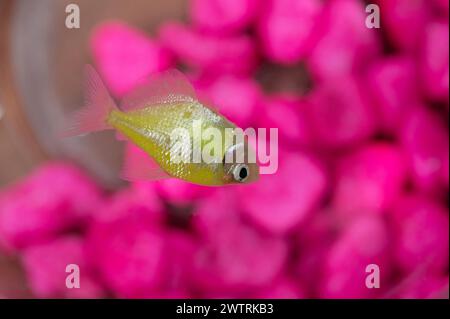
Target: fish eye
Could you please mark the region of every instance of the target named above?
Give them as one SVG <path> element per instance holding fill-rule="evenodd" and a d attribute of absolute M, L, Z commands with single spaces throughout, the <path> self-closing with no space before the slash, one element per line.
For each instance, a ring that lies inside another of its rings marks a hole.
<path fill-rule="evenodd" d="M 233 171 L 233 176 L 235 180 L 239 182 L 243 182 L 248 178 L 249 172 L 249 167 L 245 164 L 238 164 Z"/>

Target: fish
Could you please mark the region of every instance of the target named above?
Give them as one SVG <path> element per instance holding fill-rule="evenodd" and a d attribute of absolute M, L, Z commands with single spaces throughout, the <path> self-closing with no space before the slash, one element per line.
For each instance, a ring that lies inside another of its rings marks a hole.
<path fill-rule="evenodd" d="M 64 137 L 73 137 L 105 130 L 115 130 L 118 139 L 127 142 L 127 146 L 120 177 L 128 181 L 155 180 L 166 178 L 176 178 L 195 184 L 210 186 L 219 186 L 235 184 L 247 184 L 259 179 L 259 167 L 255 157 L 255 152 L 245 135 L 243 140 L 236 137 L 242 130 L 218 112 L 212 105 L 199 99 L 193 87 L 183 73 L 173 68 L 161 73 L 151 75 L 132 90 L 121 100 L 118 106 L 108 91 L 100 76 L 92 66 L 88 65 L 85 69 L 85 105 L 70 116 L 64 129 Z M 216 148 L 211 146 L 211 141 L 196 133 L 195 124 L 203 132 L 207 131 L 218 132 L 221 138 L 214 140 Z M 210 154 L 208 161 L 202 158 L 194 160 L 195 155 Z M 174 132 L 180 131 L 185 133 L 183 138 L 174 138 Z M 176 161 L 174 153 L 179 157 Z"/>

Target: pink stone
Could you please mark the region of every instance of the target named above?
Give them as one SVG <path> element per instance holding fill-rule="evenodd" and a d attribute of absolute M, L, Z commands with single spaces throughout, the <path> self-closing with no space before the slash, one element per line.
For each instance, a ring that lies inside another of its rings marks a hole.
<path fill-rule="evenodd" d="M 337 169 L 336 184 L 332 202 L 335 210 L 343 216 L 351 217 L 356 214 L 377 213 L 382 213 L 386 211 L 398 197 L 404 186 L 406 179 L 406 173 L 403 154 L 399 148 L 394 145 L 383 143 L 374 143 L 363 148 L 343 158 L 340 162 Z"/>
<path fill-rule="evenodd" d="M 222 233 L 217 231 L 222 224 L 227 229 L 242 224 L 242 219 L 239 210 L 239 204 L 235 186 L 230 186 L 225 189 L 220 189 L 211 196 L 200 203 L 196 208 L 196 212 L 194 213 L 192 222 L 194 230 L 203 238 L 215 238 Z M 213 209 L 215 204 L 218 209 Z"/>
<path fill-rule="evenodd" d="M 350 224 L 338 240 L 333 244 L 325 261 L 323 277 L 319 285 L 320 298 L 371 298 L 381 295 L 383 284 L 386 284 L 386 278 L 389 278 L 390 266 L 387 249 L 389 243 L 387 230 L 385 225 L 381 219 L 374 217 L 370 217 L 366 216 L 355 220 Z M 371 264 L 376 264 L 380 270 L 380 289 L 369 289 L 366 285 L 366 277 L 370 274 L 366 272 L 366 267 Z"/>
<path fill-rule="evenodd" d="M 334 147 L 334 148 L 351 146 L 365 140 L 373 134 L 377 124 L 370 104 L 367 97 L 353 77 L 346 77 L 335 81 L 330 81 L 318 86 L 311 94 L 308 102 L 310 105 L 307 113 L 310 124 L 317 143 L 321 147 L 327 148 Z"/>
<path fill-rule="evenodd" d="M 425 37 L 421 57 L 421 64 L 422 84 L 428 97 L 434 100 L 441 101 L 449 101 L 449 26 L 448 22 L 433 22 L 426 26 L 425 33 Z"/>
<path fill-rule="evenodd" d="M 273 282 L 269 287 L 261 289 L 253 298 L 260 299 L 301 299 L 306 298 L 306 294 L 300 285 L 296 283 L 294 279 L 286 277 L 282 277 Z"/>
<path fill-rule="evenodd" d="M 143 291 L 140 294 L 132 296 L 136 298 L 183 299 L 193 298 L 194 294 L 194 283 L 192 277 L 192 268 L 194 263 L 195 253 L 197 252 L 199 243 L 190 233 L 172 229 L 166 233 L 166 254 L 167 260 L 166 265 L 167 267 L 164 281 L 160 287 L 156 290 L 154 289 Z"/>
<path fill-rule="evenodd" d="M 448 271 L 449 245 L 449 224 L 448 209 L 437 203 L 433 202 L 426 198 L 417 195 L 415 196 L 410 195 L 403 198 L 398 202 L 392 214 L 395 227 L 394 256 L 399 267 L 409 273 L 420 270 L 427 273 L 432 273 L 439 274 Z"/>
<path fill-rule="evenodd" d="M 249 78 L 242 78 L 231 76 L 221 76 L 216 79 L 205 89 L 205 93 L 218 111 L 228 119 L 239 127 L 245 129 L 251 125 L 255 120 L 255 112 L 261 97 L 261 90 L 256 82 L 255 82 Z"/>
<path fill-rule="evenodd" d="M 415 61 L 411 57 L 399 55 L 382 59 L 373 64 L 370 68 L 367 75 L 367 80 L 369 91 L 374 102 L 373 103 L 380 121 L 380 125 L 385 131 L 390 132 L 395 131 L 411 107 L 411 105 L 417 104 L 419 100 L 419 84 Z"/>
<path fill-rule="evenodd" d="M 68 230 L 82 226 L 94 214 L 96 207 L 102 202 L 100 191 L 94 183 L 78 169 L 69 165 L 60 163 L 50 163 L 41 167 L 31 175 L 11 188 L 0 204 L 0 233 L 5 245 L 12 249 L 21 249 L 30 245 L 48 240 Z"/>
<path fill-rule="evenodd" d="M 449 1 L 447 0 L 434 0 L 433 2 L 436 8 L 439 12 L 441 14 L 448 17 L 449 13 Z"/>
<path fill-rule="evenodd" d="M 94 275 L 89 276 L 84 276 L 82 280 L 82 288 L 80 284 L 80 289 L 72 289 L 68 290 L 65 297 L 72 299 L 100 299 L 105 298 L 107 294 L 104 289 L 96 280 Z"/>
<path fill-rule="evenodd" d="M 449 187 L 449 165 L 450 167 L 449 159 L 449 153 L 446 153 L 444 157 L 442 173 L 442 178 L 444 183 L 447 188 Z"/>
<path fill-rule="evenodd" d="M 162 48 L 159 43 L 152 39 L 141 31 L 118 21 L 110 21 L 102 24 L 96 27 L 91 36 L 91 48 L 93 56 L 99 71 L 108 86 L 114 95 L 121 96 L 138 84 L 147 76 L 155 72 L 162 71 L 172 66 L 172 59 L 168 51 Z"/>
<path fill-rule="evenodd" d="M 181 61 L 191 67 L 206 70 L 211 73 L 219 74 L 223 73 L 244 74 L 248 74 L 253 71 L 256 65 L 256 55 L 255 46 L 251 37 L 243 34 L 232 36 L 219 36 L 204 34 L 196 31 L 184 25 L 177 22 L 167 22 L 160 27 L 159 33 L 160 39 L 165 46 Z"/>
<path fill-rule="evenodd" d="M 355 0 L 337 0 L 329 2 L 320 18 L 320 26 L 318 27 L 320 31 L 319 39 L 307 60 L 308 66 L 313 75 L 317 79 L 324 79 L 337 78 L 347 74 L 361 71 L 377 56 L 380 50 L 380 44 L 378 38 L 376 29 L 368 29 L 365 25 L 366 13 L 362 2 Z"/>
<path fill-rule="evenodd" d="M 412 299 L 443 299 L 448 297 L 448 292 L 449 278 L 447 277 L 425 274 L 420 274 L 415 275 L 411 275 L 410 278 L 406 278 L 404 282 L 402 282 L 400 287 L 400 291 L 396 293 L 393 297 L 395 298 Z"/>
<path fill-rule="evenodd" d="M 169 277 L 164 288 L 166 292 L 183 294 L 188 295 L 191 293 L 195 284 L 194 280 L 192 279 L 193 267 L 200 245 L 199 240 L 190 233 L 172 230 L 168 233 L 167 242 L 169 263 L 168 267 Z"/>
<path fill-rule="evenodd" d="M 237 210 L 239 203 L 232 191 L 224 189 L 204 201 L 195 214 L 194 226 L 204 243 L 197 253 L 194 266 L 195 272 L 193 277 L 198 288 L 209 296 L 216 295 L 225 295 L 242 293 L 270 284 L 281 272 L 285 264 L 287 255 L 287 246 L 283 239 L 266 235 L 244 223 Z"/>
<path fill-rule="evenodd" d="M 83 240 L 77 237 L 63 237 L 44 244 L 35 245 L 24 250 L 22 257 L 23 263 L 29 282 L 30 287 L 34 295 L 38 298 L 59 298 L 63 297 L 74 298 L 97 298 L 104 297 L 105 293 L 103 289 L 92 275 L 91 270 L 84 254 Z M 80 288 L 67 288 L 66 283 L 66 278 L 76 273 L 71 268 L 67 273 L 65 268 L 69 265 L 77 265 L 79 270 Z"/>
<path fill-rule="evenodd" d="M 97 208 L 96 213 L 93 217 L 93 222 L 113 222 L 131 216 L 145 220 L 146 223 L 158 224 L 163 222 L 165 214 L 164 208 L 159 198 L 158 197 L 153 184 L 151 187 L 145 182 L 132 184 L 130 187 L 118 191 L 104 204 Z"/>
<path fill-rule="evenodd" d="M 99 220 L 91 225 L 88 235 L 88 255 L 103 281 L 117 297 L 126 298 L 136 298 L 143 297 L 149 294 L 159 292 L 166 280 L 167 266 L 166 238 L 165 233 L 150 215 L 153 215 L 145 206 L 145 201 L 141 200 L 140 205 L 137 203 L 125 208 L 126 213 L 109 220 Z M 113 206 L 113 210 L 118 208 Z"/>
<path fill-rule="evenodd" d="M 202 199 L 211 195 L 215 190 L 215 188 L 197 185 L 173 178 L 150 182 L 139 182 L 135 183 L 137 187 L 141 189 L 145 188 L 152 189 L 158 196 L 164 200 L 173 204 L 182 206 L 191 204 Z"/>
<path fill-rule="evenodd" d="M 386 34 L 394 46 L 405 51 L 415 51 L 421 44 L 421 39 L 423 39 L 423 33 L 430 18 L 430 10 L 429 1 L 423 0 L 377 0 L 380 7 L 380 12 L 381 28 L 386 28 Z"/>
<path fill-rule="evenodd" d="M 310 106 L 296 97 L 284 95 L 266 97 L 263 101 L 260 106 L 262 112 L 259 116 L 258 127 L 269 128 L 278 128 L 279 142 L 285 146 L 304 146 L 311 143 L 311 131 L 306 114 L 306 109 Z"/>
<path fill-rule="evenodd" d="M 239 189 L 239 199 L 243 213 L 253 222 L 258 226 L 267 231 L 278 234 L 283 234 L 290 231 L 305 219 L 311 211 L 319 202 L 326 190 L 327 186 L 327 182 L 325 172 L 317 160 L 310 156 L 299 153 L 280 152 L 279 157 L 279 165 L 278 170 L 275 174 L 267 175 L 261 175 L 259 181 Z"/>
<path fill-rule="evenodd" d="M 238 1 L 220 0 L 191 0 L 190 5 L 190 15 L 193 22 L 196 27 L 202 30 L 219 34 L 238 32 L 248 27 L 255 17 L 258 10 L 258 1 L 254 0 L 242 0 Z"/>
<path fill-rule="evenodd" d="M 293 269 L 296 276 L 301 282 L 303 288 L 307 293 L 308 297 L 315 298 L 319 297 L 318 290 L 318 283 L 322 275 L 323 265 L 332 244 L 336 238 L 334 234 L 337 229 L 337 224 L 334 220 L 330 210 L 324 209 L 313 212 L 301 226 L 294 239 L 295 246 L 294 246 L 296 258 L 293 264 Z"/>
<path fill-rule="evenodd" d="M 258 33 L 264 54 L 271 61 L 284 64 L 291 64 L 296 63 L 307 55 L 315 43 L 317 36 L 317 24 L 322 8 L 321 2 L 317 0 L 306 0 L 301 1 L 295 0 L 270 0 L 263 4 L 263 9 L 258 24 Z"/>
<path fill-rule="evenodd" d="M 413 107 L 411 111 L 405 119 L 399 133 L 401 142 L 407 156 L 408 163 L 412 170 L 414 182 L 418 188 L 427 191 L 434 191 L 442 185 L 442 176 L 447 168 L 448 163 L 449 143 L 448 128 L 443 122 L 439 115 L 423 107 Z"/>

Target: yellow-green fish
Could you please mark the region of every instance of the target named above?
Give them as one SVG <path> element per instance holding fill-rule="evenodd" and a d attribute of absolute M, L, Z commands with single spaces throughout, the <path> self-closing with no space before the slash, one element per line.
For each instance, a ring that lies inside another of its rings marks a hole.
<path fill-rule="evenodd" d="M 240 183 L 247 183 L 257 180 L 259 175 L 259 168 L 254 157 L 254 151 L 246 139 L 236 139 L 235 135 L 238 130 L 235 125 L 217 112 L 198 100 L 193 88 L 181 72 L 172 70 L 153 76 L 133 90 L 121 101 L 120 108 L 117 107 L 97 73 L 92 67 L 86 66 L 86 105 L 72 117 L 65 136 L 74 136 L 107 129 L 116 129 L 119 137 L 129 141 L 140 149 L 126 154 L 121 177 L 128 180 L 147 180 L 171 177 L 202 185 L 222 185 Z M 211 132 L 210 140 L 198 134 L 197 128 L 202 132 Z M 208 161 L 204 158 L 209 154 Z"/>

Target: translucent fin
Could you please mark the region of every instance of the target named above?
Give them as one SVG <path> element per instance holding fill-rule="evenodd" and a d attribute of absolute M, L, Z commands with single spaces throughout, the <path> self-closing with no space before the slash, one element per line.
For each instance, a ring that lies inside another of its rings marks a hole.
<path fill-rule="evenodd" d="M 128 141 L 127 137 L 122 133 L 120 131 L 116 131 L 116 132 L 115 136 L 118 141 Z"/>
<path fill-rule="evenodd" d="M 125 150 L 124 162 L 121 174 L 121 178 L 128 181 L 143 181 L 164 179 L 170 177 L 150 156 L 141 149 L 131 143 L 127 143 Z"/>
<path fill-rule="evenodd" d="M 110 96 L 100 77 L 93 67 L 89 65 L 85 65 L 85 79 L 84 86 L 85 102 L 83 107 L 70 116 L 65 128 L 62 133 L 63 137 L 77 136 L 96 131 L 106 130 L 110 128 L 106 122 L 107 116 L 116 106 L 113 100 Z"/>
<path fill-rule="evenodd" d="M 146 81 L 139 85 L 123 98 L 121 105 L 121 109 L 125 111 L 145 108 L 154 105 L 177 102 L 191 102 L 196 100 L 196 94 L 193 87 L 183 73 L 175 69 L 171 69 L 162 73 L 152 75 Z"/>
<path fill-rule="evenodd" d="M 200 103 L 205 107 L 216 113 L 220 115 L 220 112 L 218 107 L 214 106 L 214 104 L 208 95 L 204 93 L 199 93 L 199 98 L 198 96 L 199 103 Z"/>

